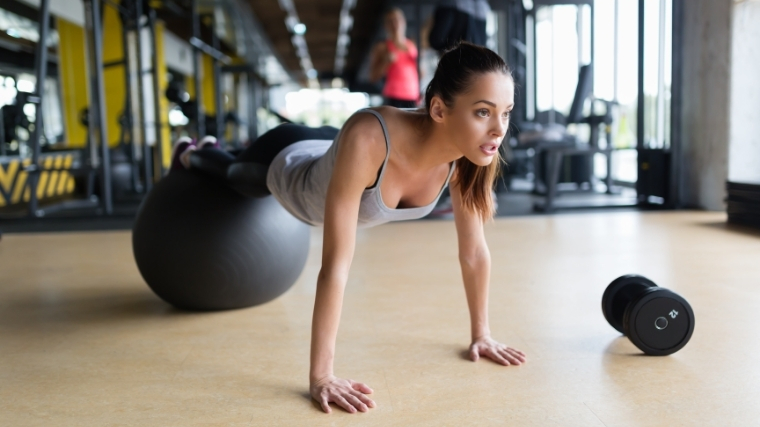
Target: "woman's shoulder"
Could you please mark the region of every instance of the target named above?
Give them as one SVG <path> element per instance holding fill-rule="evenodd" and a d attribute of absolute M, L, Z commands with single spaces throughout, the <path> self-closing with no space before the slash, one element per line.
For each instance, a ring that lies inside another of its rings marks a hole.
<path fill-rule="evenodd" d="M 344 124 L 341 129 L 339 140 L 340 146 L 352 147 L 348 151 L 356 151 L 382 154 L 384 159 L 386 148 L 385 136 L 380 122 L 374 114 L 361 110 L 352 115 Z M 382 115 L 384 114 L 377 108 L 370 109 Z"/>
<path fill-rule="evenodd" d="M 348 120 L 344 126 L 349 125 L 358 129 L 363 132 L 368 132 L 375 136 L 381 137 L 383 143 L 385 143 L 385 135 L 383 131 L 383 126 L 390 133 L 390 128 L 398 128 L 408 126 L 408 115 L 418 113 L 418 111 L 405 110 L 390 106 L 378 106 L 376 107 L 366 108 L 358 111 Z"/>
<path fill-rule="evenodd" d="M 406 47 L 410 54 L 416 55 L 417 53 L 417 47 L 414 41 L 408 38 L 406 40 Z"/>
<path fill-rule="evenodd" d="M 356 133 L 358 132 L 371 134 L 375 134 L 374 130 L 379 130 L 382 136 L 382 131 L 379 119 L 377 118 L 376 114 L 380 114 L 384 118 L 385 107 L 371 107 L 361 109 L 353 113 L 347 120 L 341 128 L 342 133 Z"/>
<path fill-rule="evenodd" d="M 375 53 L 382 53 L 389 50 L 388 40 L 383 40 L 381 41 L 376 42 L 373 48 Z"/>

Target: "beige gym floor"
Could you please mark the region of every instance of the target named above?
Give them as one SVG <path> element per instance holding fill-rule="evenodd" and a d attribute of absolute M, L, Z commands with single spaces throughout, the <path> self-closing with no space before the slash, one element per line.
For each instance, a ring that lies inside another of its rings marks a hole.
<path fill-rule="evenodd" d="M 307 395 L 310 320 L 320 257 L 320 230 L 314 230 L 308 266 L 295 286 L 280 298 L 262 306 L 229 312 L 191 313 L 175 310 L 154 296 L 142 280 L 133 261 L 129 232 L 108 232 L 5 235 L 0 243 L 0 426 L 338 426 L 342 425 L 423 426 L 743 426 L 760 424 L 760 232 L 726 227 L 724 214 L 699 212 L 605 212 L 499 219 L 486 227 L 493 260 L 490 321 L 494 336 L 528 353 L 529 361 L 522 367 L 502 367 L 485 360 L 475 363 L 463 359 L 469 340 L 468 317 L 456 254 L 456 235 L 451 221 L 425 221 L 390 224 L 360 232 L 337 344 L 336 374 L 371 384 L 378 407 L 368 413 L 348 414 L 336 408 L 331 415 L 323 414 Z M 608 325 L 599 309 L 602 293 L 612 279 L 635 271 L 684 296 L 696 311 L 696 329 L 690 342 L 679 353 L 665 357 L 646 357 Z"/>

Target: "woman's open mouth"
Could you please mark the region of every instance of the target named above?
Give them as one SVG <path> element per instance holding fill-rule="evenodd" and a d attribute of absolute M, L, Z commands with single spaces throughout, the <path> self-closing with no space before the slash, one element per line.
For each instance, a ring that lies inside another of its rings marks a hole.
<path fill-rule="evenodd" d="M 481 151 L 485 154 L 490 156 L 496 154 L 498 150 L 499 146 L 499 144 L 493 143 L 488 143 L 480 146 Z"/>

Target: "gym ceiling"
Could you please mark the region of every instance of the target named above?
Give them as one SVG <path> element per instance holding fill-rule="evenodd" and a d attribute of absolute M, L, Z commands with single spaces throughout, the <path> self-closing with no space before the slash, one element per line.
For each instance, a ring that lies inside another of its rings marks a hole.
<path fill-rule="evenodd" d="M 301 22 L 306 26 L 306 31 L 303 35 L 314 67 L 320 80 L 330 79 L 334 76 L 336 53 L 340 23 L 341 10 L 346 0 L 290 0 Z M 247 0 L 254 13 L 283 63 L 283 67 L 299 80 L 304 78 L 304 73 L 299 56 L 291 40 L 293 34 L 286 23 L 288 15 L 281 5 L 289 0 Z M 348 47 L 343 75 L 338 77 L 344 77 L 351 80 L 369 51 L 373 36 L 381 24 L 381 15 L 386 2 L 379 0 L 356 0 L 350 13 L 354 22 L 348 33 L 350 40 Z"/>

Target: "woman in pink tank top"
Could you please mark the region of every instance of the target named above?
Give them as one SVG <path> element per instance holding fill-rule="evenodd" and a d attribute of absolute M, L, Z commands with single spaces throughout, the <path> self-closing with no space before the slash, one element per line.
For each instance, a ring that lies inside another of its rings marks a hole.
<path fill-rule="evenodd" d="M 385 23 L 387 39 L 377 44 L 373 51 L 370 68 L 370 81 L 375 82 L 385 77 L 385 82 L 382 94 L 385 98 L 385 104 L 400 108 L 416 108 L 420 95 L 417 62 L 418 51 L 414 43 L 405 37 L 406 23 L 403 12 L 397 8 L 393 8 L 385 15 Z"/>

